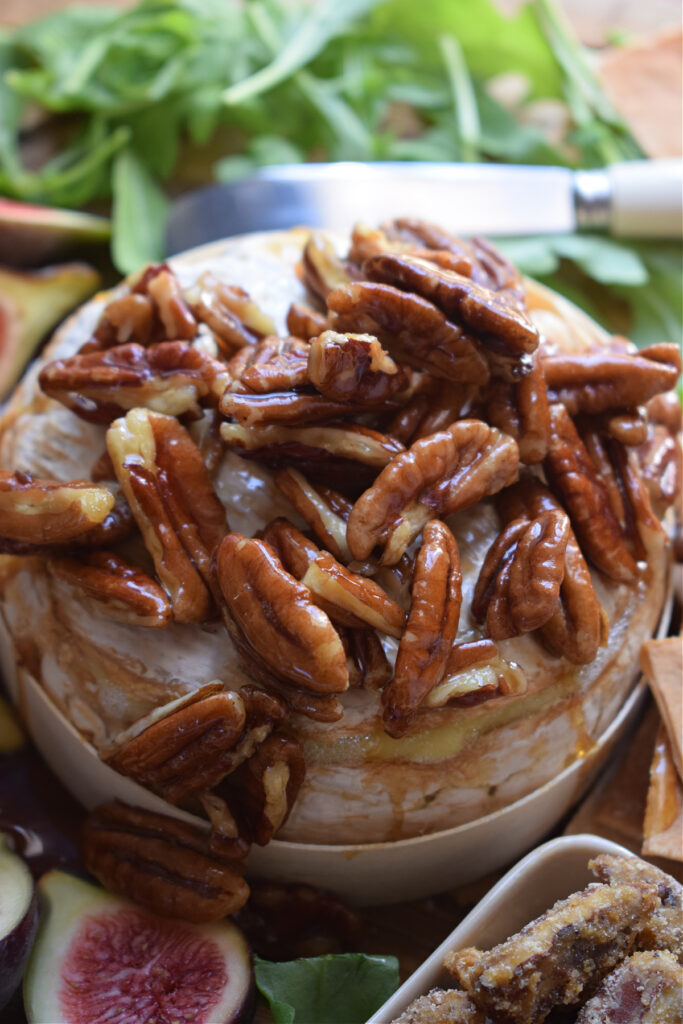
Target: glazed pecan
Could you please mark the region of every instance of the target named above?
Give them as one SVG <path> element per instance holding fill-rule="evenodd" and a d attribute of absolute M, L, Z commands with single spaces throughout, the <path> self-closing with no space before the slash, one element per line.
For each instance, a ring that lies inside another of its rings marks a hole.
<path fill-rule="evenodd" d="M 677 344 L 662 344 L 643 349 L 637 354 L 617 352 L 606 350 L 581 354 L 566 354 L 547 356 L 543 361 L 547 385 L 553 401 L 563 402 L 570 414 L 598 414 L 606 411 L 628 409 L 646 402 L 658 393 L 665 392 L 674 387 L 681 370 L 681 357 Z"/>
<path fill-rule="evenodd" d="M 92 340 L 86 343 L 80 351 L 90 351 L 105 349 L 118 344 L 136 343 L 146 345 L 161 339 L 161 326 L 156 308 L 149 296 L 135 293 L 128 293 L 111 300 L 105 308 L 95 329 Z"/>
<path fill-rule="evenodd" d="M 255 345 L 242 348 L 228 363 L 228 371 L 231 379 L 230 390 L 263 394 L 275 391 L 281 391 L 304 386 L 308 381 L 308 358 L 310 349 L 308 343 L 296 337 L 281 338 L 270 335 Z"/>
<path fill-rule="evenodd" d="M 350 265 L 336 254 L 334 247 L 330 240 L 324 235 L 316 233 L 311 236 L 304 249 L 302 260 L 302 274 L 304 283 L 310 292 L 324 304 L 328 295 L 333 289 L 346 284 L 351 280 Z"/>
<path fill-rule="evenodd" d="M 379 469 L 387 464 L 396 453 L 404 450 L 400 442 L 393 438 L 354 423 L 343 423 L 297 427 L 271 425 L 246 427 L 235 423 L 222 423 L 221 435 L 227 447 L 234 450 L 244 458 L 251 458 L 275 469 L 293 465 L 308 477 L 326 484 L 356 491 L 371 482 Z"/>
<path fill-rule="evenodd" d="M 416 560 L 412 590 L 412 604 L 405 631 L 399 644 L 394 676 L 382 694 L 384 729 L 392 736 L 399 737 L 405 734 L 427 696 L 443 678 L 448 657 L 456 636 L 462 600 L 462 578 L 457 544 L 448 527 L 437 520 L 433 520 L 424 527 L 422 545 Z"/>
<path fill-rule="evenodd" d="M 180 284 L 175 275 L 168 269 L 162 269 L 159 273 L 153 276 L 147 284 L 147 291 L 157 308 L 159 316 L 163 326 L 164 337 L 169 340 L 192 340 L 197 332 L 197 322 L 183 296 Z"/>
<path fill-rule="evenodd" d="M 649 401 L 646 406 L 648 421 L 665 426 L 672 435 L 679 433 L 683 427 L 683 410 L 677 394 L 673 390 L 659 394 Z"/>
<path fill-rule="evenodd" d="M 216 405 L 229 380 L 225 366 L 183 341 L 172 341 L 143 347 L 137 344 L 121 345 L 107 350 L 80 354 L 50 363 L 42 370 L 39 379 L 42 390 L 84 419 L 98 423 L 108 423 L 122 412 L 135 407 L 144 407 L 173 416 L 188 414 L 198 418 L 202 405 Z"/>
<path fill-rule="evenodd" d="M 289 500 L 294 508 L 328 550 L 341 562 L 348 563 L 352 558 L 346 539 L 346 524 L 353 505 L 341 495 L 328 489 L 314 487 L 299 471 L 293 468 L 287 468 L 276 473 L 273 478 L 275 484 Z"/>
<path fill-rule="evenodd" d="M 237 816 L 246 835 L 259 845 L 266 845 L 285 822 L 294 805 L 305 776 L 306 769 L 302 746 L 296 738 L 276 732 L 262 742 L 255 753 L 227 782 L 227 787 L 232 795 Z"/>
<path fill-rule="evenodd" d="M 375 631 L 366 629 L 348 629 L 340 632 L 347 655 L 347 663 L 351 687 L 362 687 L 366 689 L 381 690 L 392 678 L 392 670 L 381 642 Z"/>
<path fill-rule="evenodd" d="M 518 470 L 518 449 L 514 440 L 479 420 L 460 420 L 446 430 L 415 442 L 408 450 L 395 457 L 382 471 L 373 485 L 358 499 L 349 517 L 347 539 L 352 554 L 359 559 L 366 559 L 378 544 L 384 547 L 382 562 L 395 565 L 413 539 L 430 519 L 450 514 L 496 492 L 516 479 Z"/>
<path fill-rule="evenodd" d="M 496 379 L 489 385 L 486 401 L 488 419 L 490 423 L 517 440 L 521 462 L 528 464 L 534 464 L 542 461 L 546 455 L 549 437 L 548 399 L 542 363 L 537 350 L 532 356 L 533 371 L 517 382 L 511 383 Z"/>
<path fill-rule="evenodd" d="M 496 339 L 494 346 L 514 354 L 530 353 L 537 348 L 539 340 L 538 330 L 517 303 L 512 303 L 507 296 L 452 270 L 446 269 L 431 261 L 410 255 L 382 254 L 367 260 L 362 268 L 369 279 L 416 293 L 431 302 L 445 314 L 449 321 L 462 324 L 485 340 L 490 337 Z"/>
<path fill-rule="evenodd" d="M 198 923 L 216 921 L 238 910 L 247 901 L 249 889 L 242 877 L 240 863 L 222 857 L 210 845 L 208 834 L 176 819 L 114 802 L 102 805 L 89 815 L 83 827 L 81 846 L 84 865 L 107 889 L 132 900 L 160 915 Z"/>
<path fill-rule="evenodd" d="M 47 568 L 54 577 L 61 579 L 82 590 L 106 617 L 130 625 L 158 628 L 164 628 L 170 624 L 172 616 L 171 606 L 164 591 L 149 575 L 109 551 L 93 551 L 78 558 L 55 558 L 48 561 Z"/>
<path fill-rule="evenodd" d="M 335 622 L 353 629 L 369 627 L 396 637 L 401 636 L 405 622 L 405 615 L 401 607 L 387 595 L 378 584 L 345 568 L 327 551 L 320 551 L 299 531 L 284 519 L 272 521 L 263 533 L 263 540 L 272 545 L 285 568 L 309 590 L 313 601 Z"/>
<path fill-rule="evenodd" d="M 638 446 L 644 443 L 647 437 L 647 430 L 648 422 L 646 408 L 638 407 L 633 410 L 623 412 L 607 413 L 597 417 L 597 425 L 600 432 L 627 446 Z"/>
<path fill-rule="evenodd" d="M 64 544 L 76 540 L 104 522 L 114 507 L 115 497 L 109 489 L 81 480 L 67 482 L 39 479 L 28 473 L 0 470 L 0 536 L 10 542 L 32 545 Z"/>
<path fill-rule="evenodd" d="M 370 408 L 383 405 L 389 401 L 408 384 L 408 376 L 382 348 L 378 340 L 371 335 L 355 334 L 341 334 L 329 329 L 311 342 L 308 363 L 308 376 L 310 381 L 326 398 Z"/>
<path fill-rule="evenodd" d="M 446 429 L 456 420 L 464 415 L 472 397 L 472 386 L 434 378 L 426 377 L 418 386 L 412 397 L 396 414 L 389 424 L 387 432 L 408 446 L 415 441 Z"/>
<path fill-rule="evenodd" d="M 551 618 L 559 600 L 560 588 L 565 573 L 565 553 L 569 536 L 569 520 L 563 512 L 555 510 L 542 512 L 532 519 L 520 518 L 509 523 L 490 548 L 482 566 L 472 600 L 472 614 L 479 622 L 485 618 L 489 633 L 494 640 L 501 640 L 540 628 Z"/>
<path fill-rule="evenodd" d="M 205 272 L 199 279 L 196 285 L 187 291 L 185 297 L 190 308 L 197 320 L 206 324 L 211 330 L 222 353 L 229 356 L 244 346 L 254 344 L 267 335 L 276 334 L 274 323 L 270 317 L 261 312 L 244 289 L 219 280 L 209 272 Z"/>
<path fill-rule="evenodd" d="M 336 331 L 364 333 L 377 337 L 382 345 L 398 362 L 429 372 L 432 376 L 450 381 L 485 385 L 490 376 L 487 361 L 477 342 L 451 321 L 428 300 L 389 285 L 372 282 L 357 282 L 338 288 L 328 295 L 328 306 L 333 315 L 332 326 Z"/>
<path fill-rule="evenodd" d="M 444 706 L 471 707 L 499 697 L 518 696 L 527 691 L 527 681 L 524 672 L 514 663 L 505 661 L 500 655 L 494 641 L 489 638 L 455 644 L 449 655 L 443 680 L 427 696 L 424 705 L 431 708 Z"/>
<path fill-rule="evenodd" d="M 232 533 L 224 538 L 216 552 L 216 573 L 222 596 L 225 622 L 238 650 L 244 654 L 250 669 L 254 664 L 264 666 L 266 681 L 270 675 L 287 685 L 325 695 L 341 693 L 348 689 L 348 675 L 342 643 L 328 617 L 312 602 L 310 592 L 284 569 L 268 544 Z"/>
<path fill-rule="evenodd" d="M 304 304 L 299 302 L 292 302 L 288 310 L 286 324 L 290 335 L 306 340 L 316 337 L 328 328 L 327 318 L 323 315 Z"/>
<path fill-rule="evenodd" d="M 109 763 L 116 770 L 158 793 L 171 803 L 182 804 L 190 797 L 212 788 L 250 756 L 286 713 L 284 705 L 272 695 L 249 686 L 243 692 L 225 691 L 200 698 L 167 715 L 136 736 L 110 758 Z"/>
<path fill-rule="evenodd" d="M 679 440 L 673 436 L 663 424 L 655 422 L 648 424 L 646 441 L 636 449 L 643 478 L 656 514 L 663 515 L 667 508 L 671 506 L 680 494 L 683 477 L 683 457 Z"/>
<path fill-rule="evenodd" d="M 643 547 L 636 544 L 636 554 L 642 554 L 647 559 L 650 553 L 661 548 L 666 538 L 665 532 L 653 510 L 647 485 L 641 470 L 637 454 L 632 449 L 628 449 L 612 439 L 609 443 L 610 457 L 623 492 L 626 509 L 626 530 L 632 525 Z"/>
<path fill-rule="evenodd" d="M 549 483 L 564 505 L 570 517 L 575 534 L 584 553 L 599 569 L 612 579 L 619 582 L 631 582 L 637 577 L 638 571 L 635 561 L 627 547 L 618 522 L 610 506 L 607 490 L 601 481 L 594 465 L 565 407 L 559 403 L 550 406 L 551 438 L 544 466 Z"/>
<path fill-rule="evenodd" d="M 214 491 L 199 451 L 187 432 L 174 418 L 140 409 L 133 409 L 123 418 L 114 422 L 107 432 L 107 446 L 119 480 L 154 562 L 157 576 L 170 598 L 175 619 L 180 622 L 201 621 L 207 617 L 211 608 L 210 589 L 213 584 L 210 561 L 214 550 L 227 529 L 225 512 Z"/>
<path fill-rule="evenodd" d="M 362 405 L 351 406 L 329 399 L 322 395 L 311 391 L 303 392 L 293 391 L 259 394 L 237 393 L 225 391 L 220 403 L 220 411 L 226 417 L 233 420 L 246 427 L 258 426 L 305 425 L 335 420 L 364 411 Z"/>
<path fill-rule="evenodd" d="M 573 532 L 570 530 L 565 553 L 565 569 L 560 591 L 559 601 L 550 619 L 540 629 L 539 636 L 546 647 L 555 655 L 564 657 L 574 664 L 587 664 L 594 660 L 603 637 L 604 617 L 587 566 Z M 563 511 L 552 493 L 536 478 L 526 474 L 516 485 L 501 492 L 497 498 L 497 505 L 505 521 L 509 522 L 523 516 L 531 520 L 545 511 Z"/>

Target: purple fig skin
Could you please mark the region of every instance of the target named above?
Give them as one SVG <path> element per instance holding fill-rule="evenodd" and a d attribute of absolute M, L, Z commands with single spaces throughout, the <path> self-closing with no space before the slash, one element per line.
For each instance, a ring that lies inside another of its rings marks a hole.
<path fill-rule="evenodd" d="M 34 888 L 30 903 L 21 921 L 7 934 L 0 938 L 0 1011 L 4 1008 L 20 984 L 27 959 L 35 938 L 38 922 L 38 903 L 37 894 Z"/>

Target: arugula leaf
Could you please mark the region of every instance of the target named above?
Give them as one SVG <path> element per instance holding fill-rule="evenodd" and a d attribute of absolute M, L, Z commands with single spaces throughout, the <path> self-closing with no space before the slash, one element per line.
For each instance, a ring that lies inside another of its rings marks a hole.
<path fill-rule="evenodd" d="M 112 257 L 117 268 L 124 274 L 131 273 L 146 263 L 162 259 L 164 255 L 164 233 L 168 203 L 165 196 L 148 171 L 144 163 L 131 147 L 127 147 L 114 159 L 113 176 L 113 201 L 112 218 L 113 236 Z"/>
<path fill-rule="evenodd" d="M 631 246 L 605 236 L 586 233 L 587 234 L 533 236 L 521 239 L 503 238 L 497 240 L 498 247 L 525 273 L 532 275 L 545 275 L 556 272 L 562 258 L 573 260 L 588 276 L 601 283 L 636 287 L 646 284 L 649 279 L 648 270 L 638 252 Z"/>
<path fill-rule="evenodd" d="M 395 957 L 358 954 L 338 954 L 274 963 L 255 957 L 254 968 L 257 989 L 268 1002 L 275 1024 L 363 1024 L 389 997 L 396 989 L 399 983 L 398 962 Z"/>

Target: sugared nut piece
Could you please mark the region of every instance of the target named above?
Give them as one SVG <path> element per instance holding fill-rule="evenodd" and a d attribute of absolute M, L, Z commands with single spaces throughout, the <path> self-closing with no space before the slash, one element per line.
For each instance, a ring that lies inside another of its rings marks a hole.
<path fill-rule="evenodd" d="M 222 353 L 229 356 L 244 346 L 255 344 L 267 335 L 276 334 L 273 321 L 258 308 L 244 289 L 218 280 L 211 272 L 205 272 L 199 279 L 196 285 L 185 293 L 185 299 L 197 320 L 206 324 L 211 330 Z"/>
<path fill-rule="evenodd" d="M 82 590 L 106 617 L 130 625 L 152 628 L 164 628 L 170 624 L 172 617 L 171 605 L 163 589 L 149 576 L 138 568 L 127 563 L 117 555 L 106 551 L 92 551 L 79 558 L 54 558 L 48 561 L 47 568 L 52 575 Z"/>
<path fill-rule="evenodd" d="M 538 629 L 550 619 L 556 608 L 565 571 L 565 555 L 570 529 L 568 517 L 562 511 L 545 511 L 532 519 L 520 518 L 509 523 L 490 548 L 484 561 L 472 600 L 472 614 L 480 621 L 485 618 L 489 633 L 494 640 L 501 640 Z"/>
<path fill-rule="evenodd" d="M 199 417 L 202 405 L 216 405 L 228 382 L 227 367 L 182 340 L 141 347 L 137 344 L 121 345 L 106 350 L 77 355 L 50 363 L 41 372 L 39 379 L 42 390 L 84 419 L 94 422 L 107 423 L 124 411 L 140 406 L 173 416 L 188 414 Z"/>
<path fill-rule="evenodd" d="M 348 687 L 348 675 L 344 650 L 339 636 L 328 617 L 312 602 L 310 592 L 283 568 L 273 551 L 266 543 L 230 533 L 221 542 L 216 555 L 216 574 L 223 600 L 226 625 L 238 649 L 246 654 L 248 667 L 254 661 L 263 665 L 273 676 L 291 686 L 325 695 L 344 692 Z"/>
<path fill-rule="evenodd" d="M 352 506 L 342 495 L 328 492 L 323 488 L 316 488 L 297 470 L 291 467 L 277 472 L 273 478 L 274 482 L 328 550 L 341 562 L 348 563 L 352 558 L 346 539 L 346 525 Z"/>
<path fill-rule="evenodd" d="M 286 821 L 293 807 L 304 779 L 306 770 L 302 746 L 296 738 L 275 731 L 260 745 L 255 753 L 229 781 L 229 787 L 234 796 L 239 809 L 238 815 L 242 821 L 246 834 L 259 845 L 266 845 Z"/>
<path fill-rule="evenodd" d="M 370 280 L 392 285 L 417 294 L 430 301 L 446 315 L 451 322 L 462 324 L 479 336 L 492 336 L 508 351 L 515 354 L 530 353 L 538 347 L 539 337 L 538 330 L 518 305 L 511 303 L 506 295 L 490 289 L 463 275 L 416 256 L 393 254 L 382 254 L 367 260 L 363 267 L 364 272 Z"/>
<path fill-rule="evenodd" d="M 633 582 L 638 574 L 637 564 L 627 547 L 618 522 L 611 508 L 607 491 L 565 407 L 559 403 L 550 406 L 551 433 L 548 451 L 544 466 L 550 486 L 560 499 L 570 517 L 573 529 L 584 554 L 600 570 L 616 582 Z"/>
<path fill-rule="evenodd" d="M 412 604 L 405 631 L 399 643 L 394 678 L 384 689 L 382 698 L 384 729 L 396 738 L 404 735 L 427 696 L 443 678 L 449 654 L 456 636 L 462 600 L 462 577 L 457 544 L 446 524 L 433 520 L 424 527 L 422 545 L 416 560 L 412 590 Z"/>
<path fill-rule="evenodd" d="M 659 393 L 668 391 L 674 387 L 681 371 L 681 356 L 679 347 L 674 344 L 662 344 L 643 349 L 637 354 L 604 351 L 579 354 L 564 354 L 545 357 L 543 361 L 547 384 L 552 393 L 552 400 L 561 402 L 572 416 L 579 414 L 598 414 L 606 411 L 628 409 L 646 402 Z"/>
<path fill-rule="evenodd" d="M 468 506 L 514 482 L 518 472 L 518 449 L 514 440 L 479 420 L 459 420 L 446 430 L 415 442 L 409 449 L 392 459 L 373 484 L 357 501 L 349 517 L 347 536 L 349 547 L 355 558 L 365 560 L 377 545 L 384 545 L 383 564 L 396 564 L 411 542 L 429 520 L 449 514 Z"/>
<path fill-rule="evenodd" d="M 437 378 L 460 383 L 485 384 L 490 376 L 487 361 L 477 342 L 459 327 L 449 321 L 443 312 L 424 298 L 385 284 L 364 281 L 354 283 L 335 289 L 328 297 L 328 308 L 333 313 L 332 326 L 336 331 L 362 333 L 376 336 L 384 348 L 399 362 L 427 372 Z"/>
<path fill-rule="evenodd" d="M 209 835 L 175 818 L 156 814 L 116 802 L 102 805 L 87 817 L 82 834 L 82 854 L 85 867 L 106 888 L 158 914 L 197 923 L 216 921 L 237 911 L 247 901 L 249 889 L 241 874 L 241 865 L 237 862 L 223 858 L 210 843 Z"/>
<path fill-rule="evenodd" d="M 522 462 L 529 465 L 541 462 L 547 453 L 550 431 L 548 398 L 542 363 L 537 350 L 531 357 L 532 367 L 531 372 L 516 382 L 508 382 L 498 379 L 492 382 L 487 392 L 487 416 L 490 423 L 511 436 L 517 441 Z"/>
<path fill-rule="evenodd" d="M 636 952 L 620 963 L 602 982 L 597 991 L 582 1007 L 576 1019 L 576 1024 L 622 1024 L 625 1020 L 629 1024 L 679 1024 L 683 1019 L 683 968 L 669 951 L 655 952 Z"/>
<path fill-rule="evenodd" d="M 33 545 L 45 545 L 65 543 L 75 540 L 103 522 L 115 506 L 115 497 L 109 489 L 84 481 L 63 482 L 36 478 L 29 473 L 0 470 L 0 536 L 10 541 Z"/>
<path fill-rule="evenodd" d="M 213 489 L 200 452 L 185 429 L 174 418 L 140 409 L 133 409 L 123 418 L 114 422 L 107 432 L 107 447 L 119 480 L 154 562 L 157 576 L 170 598 L 175 619 L 180 622 L 201 621 L 207 617 L 211 608 L 210 587 L 214 586 L 210 558 L 227 528 L 225 512 Z"/>
<path fill-rule="evenodd" d="M 370 335 L 354 334 L 342 334 L 329 330 L 311 341 L 308 363 L 308 378 L 317 390 L 330 399 L 357 404 L 366 407 L 380 406 L 386 403 L 406 385 L 407 377 L 383 348 L 377 338 Z"/>

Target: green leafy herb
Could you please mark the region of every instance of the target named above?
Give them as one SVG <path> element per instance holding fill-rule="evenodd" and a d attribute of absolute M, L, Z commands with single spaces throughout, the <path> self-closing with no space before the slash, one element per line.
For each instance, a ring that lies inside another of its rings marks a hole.
<path fill-rule="evenodd" d="M 397 989 L 399 981 L 397 960 L 390 956 L 372 956 L 361 954 L 340 954 L 322 956 L 279 963 L 269 962 L 256 957 L 254 966 L 257 989 L 268 1003 L 275 1024 L 363 1024 L 389 997 Z"/>
<path fill-rule="evenodd" d="M 112 216 L 114 235 L 113 253 L 116 264 L 124 273 L 133 272 L 146 262 L 163 259 L 164 251 L 164 232 L 167 204 L 165 196 L 142 161 L 131 148 L 126 148 L 115 158 L 113 172 L 113 205 Z"/>

